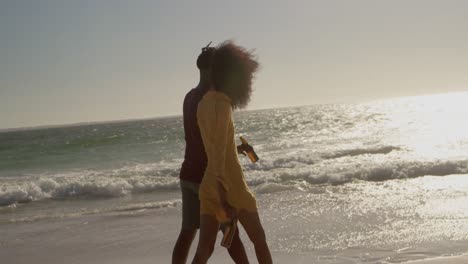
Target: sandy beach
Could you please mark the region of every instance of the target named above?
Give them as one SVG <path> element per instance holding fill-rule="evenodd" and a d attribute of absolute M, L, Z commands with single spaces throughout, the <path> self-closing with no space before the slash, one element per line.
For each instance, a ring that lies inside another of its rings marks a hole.
<path fill-rule="evenodd" d="M 97 216 L 89 216 L 57 220 L 50 222 L 33 222 L 0 226 L 0 258 L 3 263 L 48 263 L 52 264 L 71 263 L 111 263 L 115 264 L 134 263 L 170 263 L 173 244 L 178 234 L 179 222 L 177 217 L 180 213 L 176 207 L 164 209 L 115 215 Z M 222 247 L 217 246 L 210 263 L 230 263 L 228 254 Z M 192 258 L 196 243 L 194 243 L 191 250 L 190 259 Z M 247 247 L 250 257 L 254 257 L 251 248 Z M 286 255 L 278 257 L 285 260 Z"/>
<path fill-rule="evenodd" d="M 180 206 L 148 210 L 143 210 L 64 218 L 51 221 L 42 221 L 8 224 L 1 224 L 0 229 L 0 258 L 6 263 L 22 264 L 31 263 L 43 264 L 80 263 L 96 264 L 155 263 L 170 263 L 173 244 L 178 233 L 179 226 Z M 337 264 L 354 263 L 400 263 L 397 257 L 388 262 L 382 262 L 380 256 L 390 252 L 373 252 L 375 261 L 369 258 L 368 249 L 349 249 L 337 253 L 318 251 L 301 252 L 280 250 L 271 239 L 278 239 L 276 234 L 269 233 L 269 243 L 273 245 L 272 252 L 275 263 L 333 263 Z M 433 258 L 430 252 L 413 252 L 409 251 L 400 259 L 424 259 L 407 263 L 467 263 L 468 256 Z M 217 244 L 214 254 L 209 263 L 232 263 L 225 249 Z M 241 235 L 252 263 L 255 263 L 255 256 L 251 245 L 242 230 Z M 265 220 L 265 225 L 267 229 L 275 225 L 269 220 Z M 195 244 L 194 242 L 189 259 L 193 256 Z"/>

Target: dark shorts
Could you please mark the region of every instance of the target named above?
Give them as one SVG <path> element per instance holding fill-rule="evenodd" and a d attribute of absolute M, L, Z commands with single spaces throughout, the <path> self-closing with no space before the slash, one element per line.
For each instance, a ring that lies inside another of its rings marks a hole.
<path fill-rule="evenodd" d="M 199 184 L 194 183 L 187 181 L 181 180 L 180 184 L 182 195 L 182 229 L 198 229 L 200 225 L 200 212 L 199 189 Z"/>

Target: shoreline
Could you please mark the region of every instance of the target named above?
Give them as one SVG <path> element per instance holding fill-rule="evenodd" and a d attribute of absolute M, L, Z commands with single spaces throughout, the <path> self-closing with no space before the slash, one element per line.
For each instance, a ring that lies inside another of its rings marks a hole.
<path fill-rule="evenodd" d="M 431 258 L 416 260 L 406 262 L 404 263 L 413 264 L 425 264 L 423 263 L 432 264 L 461 264 L 468 263 L 468 254 L 466 253 L 462 255 L 452 256 L 446 256 Z"/>
<path fill-rule="evenodd" d="M 169 207 L 165 208 L 133 211 L 120 214 L 89 215 L 59 219 L 52 221 L 42 221 L 0 225 L 0 258 L 7 263 L 25 264 L 29 263 L 44 264 L 62 264 L 66 258 L 67 263 L 77 263 L 100 264 L 105 263 L 114 264 L 137 263 L 141 264 L 152 263 L 170 263 L 173 248 L 180 226 L 180 207 Z M 391 248 L 381 251 L 370 248 L 351 248 L 342 250 L 324 251 L 317 249 L 309 251 L 292 251 L 282 250 L 274 246 L 278 238 L 270 234 L 268 237 L 273 258 L 276 263 L 293 263 L 297 264 L 306 263 L 342 264 L 351 263 L 379 263 L 388 259 L 386 254 L 392 252 Z M 391 257 L 392 263 L 429 264 L 451 263 L 455 264 L 468 263 L 468 255 L 435 257 L 436 252 L 414 249 L 418 252 L 427 252 L 423 254 L 406 254 Z M 210 259 L 210 263 L 232 263 L 227 251 L 219 245 L 221 234 L 219 234 L 213 255 Z M 242 229 L 241 238 L 244 243 L 249 259 L 252 263 L 256 262 L 253 246 Z M 193 257 L 198 238 L 194 239 L 188 258 L 189 263 Z M 369 253 L 374 255 L 373 259 L 366 258 Z M 272 223 L 266 220 L 267 226 L 271 227 Z M 407 260 L 415 258 L 421 259 Z"/>

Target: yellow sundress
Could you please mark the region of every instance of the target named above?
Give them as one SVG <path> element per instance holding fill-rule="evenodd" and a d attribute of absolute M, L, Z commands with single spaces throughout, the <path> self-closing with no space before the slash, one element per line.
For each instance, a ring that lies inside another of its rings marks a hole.
<path fill-rule="evenodd" d="M 231 101 L 230 98 L 223 93 L 215 91 L 208 91 L 199 103 L 197 113 L 197 120 L 208 160 L 208 163 L 199 190 L 200 208 L 201 214 L 206 214 L 216 216 L 221 223 L 225 219 L 224 211 L 221 205 L 217 187 L 217 182 L 221 182 L 226 191 L 227 201 L 230 205 L 238 210 L 244 209 L 251 212 L 257 212 L 256 200 L 245 181 L 242 168 L 239 161 L 235 140 Z"/>

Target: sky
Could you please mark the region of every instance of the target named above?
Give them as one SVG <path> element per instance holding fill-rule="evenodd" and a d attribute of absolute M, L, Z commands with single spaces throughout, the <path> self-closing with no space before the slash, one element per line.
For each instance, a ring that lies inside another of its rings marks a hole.
<path fill-rule="evenodd" d="M 280 1 L 232 1 L 82 0 L 78 1 L 66 0 L 0 0 L 0 128 L 6 128 L 153 117 L 181 114 L 183 97 L 189 90 L 197 85 L 199 77 L 195 62 L 201 48 L 211 41 L 216 44 L 229 39 L 255 52 L 261 65 L 254 83 L 254 93 L 248 109 L 269 108 L 326 103 L 355 102 L 391 97 L 462 91 L 468 91 L 468 1 L 399 0 L 385 1 L 368 0 Z"/>

